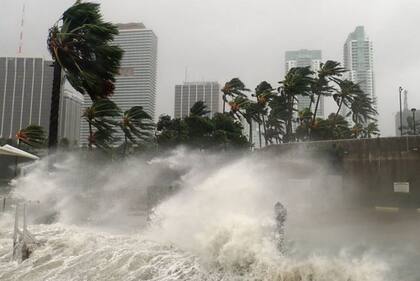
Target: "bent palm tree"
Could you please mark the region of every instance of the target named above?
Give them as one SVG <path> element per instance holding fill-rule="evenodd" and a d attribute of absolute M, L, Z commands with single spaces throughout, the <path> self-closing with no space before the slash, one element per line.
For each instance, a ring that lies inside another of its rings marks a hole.
<path fill-rule="evenodd" d="M 75 4 L 64 12 L 62 18 L 50 29 L 47 43 L 49 51 L 54 61 L 54 75 L 51 105 L 49 136 L 49 149 L 54 150 L 57 145 L 59 104 L 62 75 L 62 71 L 64 71 L 67 79 L 76 90 L 83 94 L 88 94 L 93 101 L 102 98 L 110 96 L 114 90 L 115 75 L 119 72 L 118 71 L 123 51 L 118 47 L 110 44 L 113 40 L 114 36 L 118 34 L 118 30 L 116 26 L 103 20 L 99 10 L 99 4 L 77 1 Z"/>
<path fill-rule="evenodd" d="M 289 71 L 286 75 L 284 80 L 280 82 L 281 86 L 279 89 L 281 94 L 285 97 L 287 104 L 287 113 L 288 117 L 286 123 L 286 130 L 285 141 L 288 142 L 292 139 L 292 121 L 293 115 L 296 110 L 295 105 L 297 100 L 297 96 L 309 96 L 311 92 L 311 84 L 313 79 L 311 76 L 313 73 L 309 67 L 297 67 L 289 70 Z"/>
<path fill-rule="evenodd" d="M 268 111 L 267 109 L 267 105 L 270 101 L 274 95 L 272 86 L 267 82 L 263 81 L 256 87 L 255 91 L 255 95 L 257 99 L 257 103 L 259 106 L 259 119 L 262 121 L 257 125 L 259 125 L 259 135 L 260 149 L 261 147 L 261 140 L 262 136 L 261 127 L 261 122 L 262 122 L 264 131 L 264 135 L 265 145 L 269 145 L 267 139 L 265 135 L 267 130 L 267 127 L 265 121 L 265 115 L 266 117 Z"/>
<path fill-rule="evenodd" d="M 338 106 L 338 108 L 333 123 L 335 124 L 337 120 L 337 118 L 344 104 L 347 108 L 350 108 L 355 96 L 363 93 L 359 85 L 349 80 L 343 80 L 338 83 L 339 87 L 339 88 L 333 96 L 334 101 L 335 101 Z"/>
<path fill-rule="evenodd" d="M 203 101 L 197 101 L 190 109 L 190 115 L 193 116 L 197 116 L 201 117 L 211 112 L 208 109 L 207 111 L 207 107 Z"/>
<path fill-rule="evenodd" d="M 352 115 L 352 119 L 355 124 L 364 124 L 368 122 L 370 120 L 376 121 L 375 117 L 377 114 L 377 112 L 373 105 L 374 103 L 373 99 L 368 95 L 362 92 L 357 92 L 354 96 L 352 101 L 350 107 L 351 112 L 347 113 Z"/>
<path fill-rule="evenodd" d="M 223 98 L 223 113 L 227 112 L 225 107 L 226 103 L 229 103 L 227 97 L 231 97 L 233 99 L 238 96 L 242 97 L 246 97 L 245 91 L 246 92 L 250 90 L 246 88 L 244 83 L 238 78 L 234 78 L 227 82 L 226 82 L 224 87 L 222 88 Z"/>
<path fill-rule="evenodd" d="M 40 126 L 36 125 L 32 125 L 20 130 L 16 133 L 16 137 L 18 145 L 19 147 L 20 143 L 24 143 L 27 145 L 34 147 L 40 147 L 44 145 L 46 140 L 45 133 L 44 129 Z"/>
<path fill-rule="evenodd" d="M 112 143 L 117 140 L 113 135 L 117 131 L 113 128 L 119 125 L 118 121 L 115 121 L 115 118 L 121 116 L 121 112 L 115 103 L 108 99 L 101 99 L 94 102 L 90 107 L 86 108 L 82 116 L 87 122 L 89 126 L 89 131 L 88 144 L 89 150 L 94 145 L 100 148 L 105 149 L 109 148 Z M 96 132 L 94 132 L 93 128 L 96 128 Z"/>
<path fill-rule="evenodd" d="M 313 94 L 316 98 L 315 108 L 313 112 L 312 125 L 313 126 L 315 122 L 320 100 L 321 96 L 330 96 L 334 89 L 335 88 L 330 85 L 330 81 L 335 81 L 333 82 L 339 83 L 338 77 L 339 77 L 346 71 L 344 68 L 340 67 L 340 63 L 335 61 L 328 60 L 328 61 L 320 65 L 320 69 L 317 72 L 317 76 L 313 80 L 313 82 L 311 86 Z"/>
<path fill-rule="evenodd" d="M 152 118 L 149 114 L 145 112 L 141 106 L 134 106 L 128 110 L 123 113 L 122 119 L 120 123 L 120 126 L 124 134 L 124 146 L 123 155 L 126 156 L 126 150 L 129 140 L 136 145 L 139 141 L 148 142 L 153 138 L 153 128 L 155 127 L 152 122 Z"/>

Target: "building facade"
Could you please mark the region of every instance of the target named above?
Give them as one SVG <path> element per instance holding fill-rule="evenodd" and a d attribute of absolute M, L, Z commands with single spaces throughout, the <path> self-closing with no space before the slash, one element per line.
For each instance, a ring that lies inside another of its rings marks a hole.
<path fill-rule="evenodd" d="M 373 60 L 373 46 L 372 41 L 370 41 L 366 34 L 363 26 L 357 26 L 354 32 L 349 34 L 344 45 L 343 54 L 344 52 L 343 58 L 344 68 L 349 71 L 345 74 L 346 78 L 354 82 L 359 84 L 364 93 L 368 94 L 375 102 L 375 108 L 377 109 L 374 81 Z"/>
<path fill-rule="evenodd" d="M 120 33 L 114 39 L 114 44 L 120 47 L 124 52 L 121 62 L 120 71 L 119 75 L 116 77 L 115 90 L 111 99 L 124 111 L 134 106 L 142 106 L 145 111 L 155 119 L 157 60 L 157 37 L 151 29 L 147 29 L 142 23 L 128 23 L 126 24 L 117 24 Z M 82 120 L 80 127 L 80 142 L 82 145 L 87 144 L 88 132 L 88 124 Z M 83 109 L 91 105 L 90 97 L 84 96 Z M 122 131 L 118 135 L 122 137 Z"/>
<path fill-rule="evenodd" d="M 2 110 L 0 116 L 0 138 L 11 139 L 15 137 L 17 131 L 30 125 L 39 125 L 48 131 L 49 124 L 50 108 L 52 88 L 53 74 L 52 62 L 39 58 L 13 57 L 0 57 L 0 109 Z"/>
<path fill-rule="evenodd" d="M 64 88 L 61 98 L 60 104 L 59 134 L 61 139 L 65 138 L 69 141 L 71 145 L 75 145 L 79 144 L 81 118 L 82 112 L 83 96 L 79 93 L 72 89 L 68 88 Z"/>
<path fill-rule="evenodd" d="M 321 65 L 322 57 L 322 50 L 314 50 L 300 49 L 302 50 L 290 51 L 286 51 L 285 56 L 285 67 L 286 73 L 291 69 L 297 67 L 307 67 L 309 66 L 311 70 L 315 72 L 319 70 Z M 311 103 L 310 97 L 298 96 L 298 100 L 297 105 L 299 111 L 303 110 L 310 107 L 310 101 Z M 317 117 L 324 117 L 324 97 L 321 95 L 317 112 Z"/>
<path fill-rule="evenodd" d="M 210 112 L 208 117 L 213 117 L 214 113 L 221 112 L 221 105 L 222 101 L 220 89 L 220 86 L 218 82 L 190 82 L 180 85 L 175 85 L 175 103 L 174 114 L 175 118 L 182 118 L 189 115 L 190 109 L 195 103 L 199 101 L 203 101 L 207 107 Z"/>

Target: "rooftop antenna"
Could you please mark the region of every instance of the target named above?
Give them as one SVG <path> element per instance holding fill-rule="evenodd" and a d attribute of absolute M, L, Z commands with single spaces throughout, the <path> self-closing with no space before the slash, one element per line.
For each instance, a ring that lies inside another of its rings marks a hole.
<path fill-rule="evenodd" d="M 22 14 L 21 23 L 20 29 L 21 28 L 20 32 L 19 45 L 18 50 L 18 54 L 20 55 L 22 54 L 23 44 L 23 35 L 24 25 L 25 9 L 25 2 L 24 2 L 22 10 Z"/>
<path fill-rule="evenodd" d="M 188 68 L 186 65 L 185 70 L 184 84 L 185 83 L 187 83 L 188 75 Z"/>

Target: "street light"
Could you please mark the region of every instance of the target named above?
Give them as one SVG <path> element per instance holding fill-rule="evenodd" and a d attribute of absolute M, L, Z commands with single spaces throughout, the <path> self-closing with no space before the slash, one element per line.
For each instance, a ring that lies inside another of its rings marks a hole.
<path fill-rule="evenodd" d="M 412 108 L 411 110 L 413 115 L 412 119 L 413 121 L 413 134 L 416 135 L 416 121 L 415 116 L 416 108 Z"/>
<path fill-rule="evenodd" d="M 403 134 L 402 121 L 402 107 L 401 94 L 403 91 L 403 89 L 400 85 L 399 90 L 399 98 L 400 114 L 400 136 L 404 135 Z"/>

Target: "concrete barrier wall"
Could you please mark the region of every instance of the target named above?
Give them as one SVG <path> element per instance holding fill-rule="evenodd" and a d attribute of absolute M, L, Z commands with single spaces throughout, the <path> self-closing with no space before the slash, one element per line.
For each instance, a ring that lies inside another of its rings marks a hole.
<path fill-rule="evenodd" d="M 342 176 L 343 180 L 343 189 L 349 191 L 355 191 L 360 203 L 369 206 L 394 207 L 414 209 L 420 208 L 420 136 L 364 139 L 338 140 L 284 144 L 274 145 L 264 148 L 262 152 L 279 155 L 294 151 L 300 151 L 295 156 L 304 158 L 308 156 L 324 158 L 333 167 L 332 171 Z M 409 182 L 409 193 L 394 192 L 394 186 L 395 182 Z"/>

